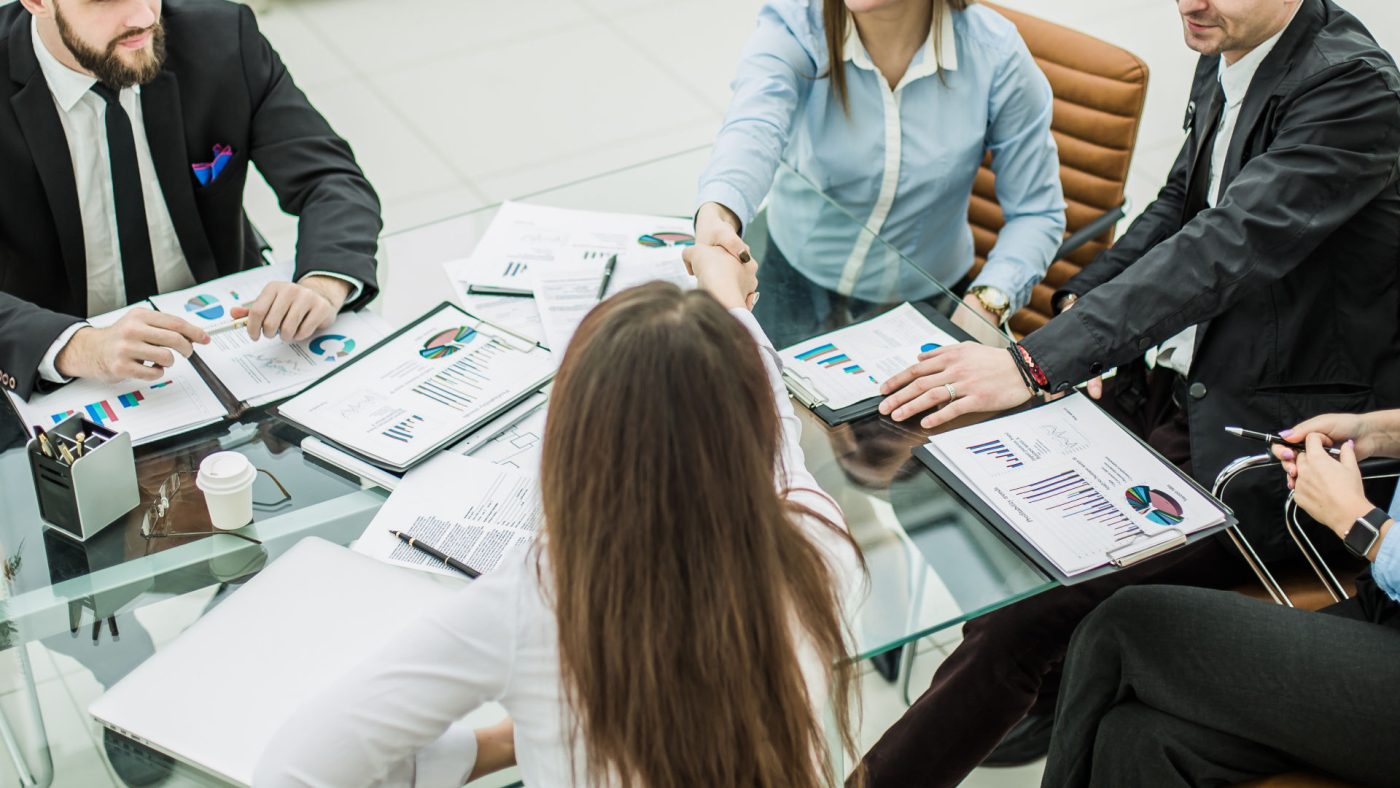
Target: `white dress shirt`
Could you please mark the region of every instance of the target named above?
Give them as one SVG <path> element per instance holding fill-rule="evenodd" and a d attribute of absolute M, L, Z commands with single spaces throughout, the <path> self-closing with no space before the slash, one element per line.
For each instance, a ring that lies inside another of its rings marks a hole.
<path fill-rule="evenodd" d="M 39 37 L 36 20 L 31 19 L 31 35 L 35 54 L 56 106 L 70 153 L 84 236 L 84 250 L 87 263 L 87 316 L 106 313 L 126 305 L 126 300 L 105 121 L 106 102 L 90 90 L 97 80 L 62 65 Z M 196 282 L 186 261 L 156 175 L 144 125 L 139 86 L 122 90 L 118 97 L 132 124 L 158 288 L 163 292 L 191 287 Z M 41 361 L 40 374 L 43 379 L 57 383 L 65 381 L 54 365 L 58 353 L 83 323 L 78 323 L 61 334 Z"/>
<path fill-rule="evenodd" d="M 121 258 L 105 120 L 106 102 L 90 90 L 97 80 L 61 64 L 40 38 L 36 20 L 31 19 L 31 36 L 36 57 L 58 111 L 72 163 L 84 237 L 87 285 L 87 316 L 96 316 L 126 306 L 124 275 Z M 144 124 L 139 85 L 119 91 L 119 101 L 129 117 L 133 132 L 158 290 L 165 293 L 193 286 L 196 282 L 185 258 L 156 173 Z M 69 382 L 56 368 L 57 356 L 74 334 L 88 323 L 78 322 L 61 333 L 42 358 L 39 368 L 40 378 L 51 383 Z M 351 285 L 347 302 L 356 300 L 364 284 L 343 275 L 313 270 L 303 275 L 331 276 Z"/>
<path fill-rule="evenodd" d="M 1279 41 L 1291 22 L 1273 36 L 1230 65 L 1221 57 L 1219 67 L 1219 80 L 1224 96 L 1225 105 L 1210 158 L 1210 178 L 1206 196 L 1208 206 L 1213 209 L 1219 200 L 1220 181 L 1225 166 L 1225 162 L 1244 99 L 1259 67 Z M 1160 345 L 1155 361 L 1156 366 L 1170 368 L 1184 376 L 1188 374 L 1193 358 L 1198 326 L 1193 325 Z"/>
<path fill-rule="evenodd" d="M 459 788 L 476 761 L 473 731 L 458 721 L 487 701 L 501 703 L 514 721 L 516 752 L 526 786 L 574 786 L 575 767 L 583 785 L 606 785 L 587 781 L 582 758 L 575 760 L 567 747 L 574 719 L 564 698 L 555 615 L 550 597 L 548 565 L 536 572 L 537 547 L 508 556 L 500 566 L 395 635 L 378 654 L 329 687 L 294 715 L 274 736 L 255 773 L 253 786 L 439 786 Z M 733 311 L 759 344 L 781 420 L 783 476 L 776 478 L 778 488 L 791 490 L 788 497 L 844 528 L 844 516 L 807 470 L 799 441 L 801 427 L 781 379 L 779 357 L 748 310 Z M 802 517 L 799 525 L 825 556 L 846 601 L 860 587 L 857 559 L 846 539 L 813 517 Z M 815 709 L 824 710 L 829 693 L 826 668 L 809 642 L 799 641 L 799 659 Z M 681 714 L 674 724 L 688 724 Z"/>

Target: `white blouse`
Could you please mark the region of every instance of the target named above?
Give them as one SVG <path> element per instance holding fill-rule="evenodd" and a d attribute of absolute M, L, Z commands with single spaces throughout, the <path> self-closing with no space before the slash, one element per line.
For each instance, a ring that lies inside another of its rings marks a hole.
<path fill-rule="evenodd" d="M 476 761 L 475 732 L 459 720 L 488 701 L 502 704 L 514 721 L 516 754 L 525 783 L 532 786 L 565 786 L 584 773 L 582 753 L 575 763 L 568 746 L 573 717 L 564 700 L 555 617 L 549 598 L 549 570 L 537 571 L 538 548 L 524 549 L 390 639 L 384 649 L 306 705 L 275 735 L 256 772 L 254 786 L 461 786 Z M 791 498 L 845 528 L 842 512 L 806 468 L 799 442 L 801 427 L 780 376 L 780 358 L 748 310 L 731 311 L 750 332 L 761 349 L 781 419 L 783 476 L 776 479 L 778 487 L 792 489 Z M 848 599 L 860 580 L 857 559 L 846 540 L 813 517 L 800 524 L 825 555 L 841 586 L 841 599 Z M 822 710 L 829 694 L 825 669 L 811 644 L 802 644 L 799 656 L 813 702 Z"/>

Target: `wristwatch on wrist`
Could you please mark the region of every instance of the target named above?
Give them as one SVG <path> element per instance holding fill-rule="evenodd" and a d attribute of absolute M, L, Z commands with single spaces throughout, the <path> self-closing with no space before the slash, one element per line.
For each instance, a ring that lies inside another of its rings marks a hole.
<path fill-rule="evenodd" d="M 996 318 L 998 325 L 1004 321 L 1011 302 L 1008 295 L 997 288 L 984 285 L 978 285 L 968 289 L 967 293 L 976 297 L 982 306 Z"/>
<path fill-rule="evenodd" d="M 1367 558 L 1376 541 L 1379 537 L 1380 530 L 1390 518 L 1389 514 L 1380 508 L 1374 508 L 1369 512 L 1355 521 L 1343 540 L 1344 544 L 1350 552 L 1361 558 Z"/>

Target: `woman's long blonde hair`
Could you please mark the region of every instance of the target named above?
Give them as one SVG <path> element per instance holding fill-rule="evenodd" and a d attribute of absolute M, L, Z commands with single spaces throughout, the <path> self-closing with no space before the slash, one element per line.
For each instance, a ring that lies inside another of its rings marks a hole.
<path fill-rule="evenodd" d="M 831 703 L 844 750 L 857 754 L 851 729 L 854 689 L 836 577 L 795 519 L 811 513 L 788 502 L 773 486 L 781 429 L 760 352 L 744 327 L 707 293 L 656 283 L 621 292 L 592 311 L 576 332 L 555 381 L 543 447 L 541 478 L 547 552 L 558 624 L 560 660 L 567 701 L 576 718 L 573 743 L 583 742 L 587 784 L 611 780 L 627 788 L 753 787 L 758 788 L 823 788 L 832 785 L 824 714 L 814 708 L 797 654 L 803 637 L 830 667 Z"/>

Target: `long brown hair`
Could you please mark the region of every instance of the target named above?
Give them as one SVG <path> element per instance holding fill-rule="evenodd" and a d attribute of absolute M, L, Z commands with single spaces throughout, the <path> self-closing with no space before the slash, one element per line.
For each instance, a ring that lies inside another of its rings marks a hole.
<path fill-rule="evenodd" d="M 848 92 L 844 62 L 844 45 L 847 35 L 847 24 L 851 20 L 844 0 L 824 0 L 823 17 L 828 54 L 828 74 L 832 82 L 832 92 L 844 111 L 849 112 Z M 944 15 L 953 11 L 964 11 L 977 0 L 929 0 L 931 7 L 931 30 L 933 38 L 933 56 L 941 65 L 942 39 L 942 27 Z"/>
<path fill-rule="evenodd" d="M 542 450 L 541 489 L 546 520 L 544 546 L 551 568 L 565 696 L 576 719 L 573 742 L 583 741 L 588 783 L 611 780 L 627 788 L 680 788 L 741 785 L 762 788 L 817 788 L 830 785 L 826 728 L 799 666 L 799 639 L 805 636 L 830 670 L 831 702 L 844 750 L 855 756 L 851 724 L 854 685 L 834 572 L 794 520 L 811 512 L 791 504 L 773 487 L 781 430 L 760 353 L 744 327 L 707 293 L 656 282 L 622 292 L 592 310 L 574 336 L 556 378 Z"/>

